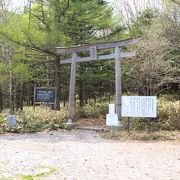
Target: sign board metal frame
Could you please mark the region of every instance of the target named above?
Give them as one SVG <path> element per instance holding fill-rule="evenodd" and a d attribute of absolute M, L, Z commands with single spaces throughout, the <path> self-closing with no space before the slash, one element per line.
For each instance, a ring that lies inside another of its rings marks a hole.
<path fill-rule="evenodd" d="M 37 104 L 55 104 L 56 102 L 57 91 L 55 87 L 34 87 L 34 105 Z M 53 94 L 54 94 L 53 97 L 53 101 L 50 101 L 46 100 L 48 101 L 44 100 L 45 101 L 41 100 L 43 101 L 37 100 L 37 90 L 46 91 L 54 91 Z"/>

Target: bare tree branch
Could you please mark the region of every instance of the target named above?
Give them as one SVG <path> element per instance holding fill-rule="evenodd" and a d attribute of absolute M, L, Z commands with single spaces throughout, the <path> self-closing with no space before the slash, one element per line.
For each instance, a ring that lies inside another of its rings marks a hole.
<path fill-rule="evenodd" d="M 12 42 L 18 45 L 29 48 L 36 51 L 43 52 L 50 55 L 57 56 L 57 54 L 55 52 L 51 51 L 48 49 L 44 49 L 34 44 L 28 36 L 27 37 L 30 42 L 30 45 L 29 43 L 21 42 L 10 37 L 6 34 L 1 32 L 0 34 L 2 35 Z"/>
<path fill-rule="evenodd" d="M 178 5 L 180 5 L 180 2 L 176 0 L 170 0 L 173 2 L 177 4 Z"/>

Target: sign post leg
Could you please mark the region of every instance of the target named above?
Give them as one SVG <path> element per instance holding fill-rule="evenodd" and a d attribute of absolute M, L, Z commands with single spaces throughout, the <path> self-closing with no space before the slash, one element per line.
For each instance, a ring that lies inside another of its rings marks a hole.
<path fill-rule="evenodd" d="M 130 117 L 128 117 L 128 136 L 130 132 Z"/>
<path fill-rule="evenodd" d="M 148 125 L 148 132 L 150 135 L 151 131 L 151 119 L 149 117 L 147 121 Z"/>
<path fill-rule="evenodd" d="M 74 103 L 75 89 L 76 73 L 76 63 L 77 53 L 73 53 L 72 57 L 71 70 L 70 81 L 69 92 L 69 96 L 68 111 L 68 121 L 67 123 L 71 124 L 73 119 L 74 109 Z"/>
<path fill-rule="evenodd" d="M 116 98 L 116 113 L 118 116 L 119 126 L 121 123 L 120 124 L 121 119 L 121 98 L 122 94 L 121 79 L 121 60 L 120 58 L 121 52 L 119 48 L 120 47 L 115 47 L 115 82 Z"/>

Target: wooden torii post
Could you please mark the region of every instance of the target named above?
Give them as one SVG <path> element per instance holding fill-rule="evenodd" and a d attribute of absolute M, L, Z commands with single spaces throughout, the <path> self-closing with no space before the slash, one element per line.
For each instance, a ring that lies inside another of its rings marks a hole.
<path fill-rule="evenodd" d="M 71 124 L 73 119 L 74 109 L 74 101 L 75 91 L 76 71 L 76 63 L 79 62 L 87 62 L 91 61 L 104 60 L 115 59 L 115 80 L 116 100 L 115 104 L 116 109 L 116 113 L 118 116 L 118 120 L 120 125 L 121 115 L 121 98 L 122 94 L 121 81 L 121 58 L 127 58 L 135 56 L 135 52 L 127 52 L 125 53 L 121 51 L 121 47 L 129 45 L 132 45 L 138 42 L 138 38 L 134 38 L 136 39 L 129 39 L 118 41 L 114 41 L 102 43 L 93 44 L 89 45 L 84 45 L 72 47 L 65 48 L 63 47 L 56 47 L 56 53 L 59 54 L 72 54 L 72 58 L 63 60 L 60 61 L 60 64 L 71 64 L 71 71 L 70 80 L 69 93 L 68 114 L 68 123 Z M 113 48 L 116 50 L 112 53 L 107 55 L 98 55 L 96 51 L 105 49 L 109 49 Z M 89 52 L 90 56 L 86 57 L 78 57 L 77 53 L 79 53 L 80 52 Z"/>

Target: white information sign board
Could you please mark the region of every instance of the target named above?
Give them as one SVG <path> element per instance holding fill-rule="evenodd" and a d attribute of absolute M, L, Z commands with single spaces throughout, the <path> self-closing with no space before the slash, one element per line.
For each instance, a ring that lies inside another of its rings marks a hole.
<path fill-rule="evenodd" d="M 155 96 L 122 96 L 122 116 L 125 117 L 157 117 L 157 97 Z"/>

